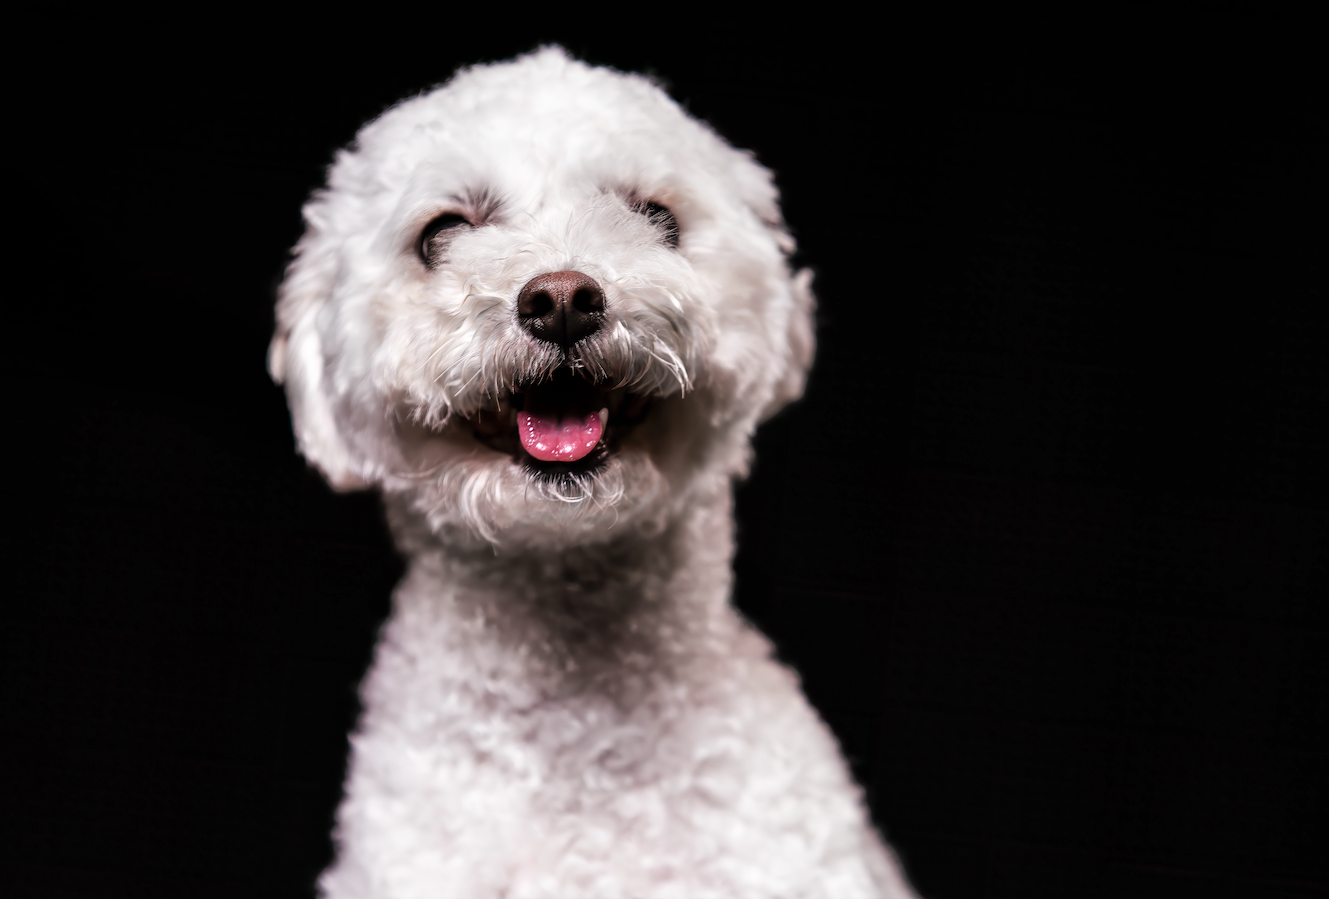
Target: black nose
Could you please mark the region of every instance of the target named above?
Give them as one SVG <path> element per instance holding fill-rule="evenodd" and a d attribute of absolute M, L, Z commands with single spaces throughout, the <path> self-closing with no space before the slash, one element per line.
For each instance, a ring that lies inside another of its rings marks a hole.
<path fill-rule="evenodd" d="M 538 339 L 569 347 L 599 330 L 603 325 L 605 305 L 603 292 L 595 280 L 584 274 L 572 271 L 561 271 L 539 275 L 527 282 L 518 295 L 517 310 L 519 319 L 528 332 Z"/>

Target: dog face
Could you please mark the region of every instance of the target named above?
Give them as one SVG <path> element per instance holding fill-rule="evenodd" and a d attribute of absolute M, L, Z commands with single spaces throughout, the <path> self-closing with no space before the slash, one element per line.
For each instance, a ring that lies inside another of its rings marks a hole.
<path fill-rule="evenodd" d="M 794 245 L 783 229 L 770 173 L 690 117 L 646 79 L 580 64 L 555 47 L 507 63 L 465 70 L 440 89 L 404 102 L 366 126 L 330 168 L 328 185 L 305 206 L 306 230 L 281 288 L 269 369 L 286 387 L 301 450 L 338 489 L 377 485 L 408 500 L 438 533 L 470 533 L 497 544 L 583 542 L 612 528 L 658 527 L 701 492 L 722 490 L 745 469 L 750 434 L 760 420 L 800 394 L 812 351 L 810 274 L 791 275 L 784 256 Z"/>

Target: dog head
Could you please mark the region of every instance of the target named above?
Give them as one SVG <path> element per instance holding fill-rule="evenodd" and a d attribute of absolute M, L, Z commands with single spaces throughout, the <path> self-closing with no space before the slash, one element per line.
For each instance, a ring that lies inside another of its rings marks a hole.
<path fill-rule="evenodd" d="M 723 490 L 746 469 L 749 438 L 758 422 L 801 393 L 812 350 L 810 273 L 792 274 L 785 259 L 794 246 L 783 227 L 770 173 L 688 115 L 646 78 L 588 66 L 551 47 L 511 62 L 463 70 L 440 89 L 403 102 L 366 126 L 329 169 L 328 185 L 304 207 L 306 228 L 280 290 L 269 370 L 286 387 L 301 451 L 340 490 L 375 485 L 408 501 L 437 533 L 468 533 L 496 543 L 585 541 L 615 528 L 660 526 L 701 493 Z"/>

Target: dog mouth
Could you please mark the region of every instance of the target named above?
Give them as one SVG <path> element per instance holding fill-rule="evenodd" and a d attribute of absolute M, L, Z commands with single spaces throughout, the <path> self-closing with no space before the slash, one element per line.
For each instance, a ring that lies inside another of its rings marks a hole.
<path fill-rule="evenodd" d="M 580 371 L 564 366 L 542 380 L 517 385 L 493 407 L 457 417 L 459 426 L 469 428 L 478 441 L 495 450 L 508 455 L 531 472 L 540 476 L 593 475 L 603 468 L 625 439 L 649 413 L 650 396 L 592 381 Z"/>

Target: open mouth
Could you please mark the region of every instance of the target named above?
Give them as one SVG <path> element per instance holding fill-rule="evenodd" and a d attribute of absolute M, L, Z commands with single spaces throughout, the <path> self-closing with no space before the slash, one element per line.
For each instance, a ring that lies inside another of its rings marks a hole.
<path fill-rule="evenodd" d="M 462 419 L 484 445 L 511 456 L 530 471 L 541 476 L 592 475 L 602 469 L 621 442 L 643 419 L 650 408 L 650 396 L 632 393 L 625 388 L 593 383 L 578 371 L 567 367 L 556 370 L 551 377 L 536 383 L 519 385 L 494 408 L 480 410 Z"/>

